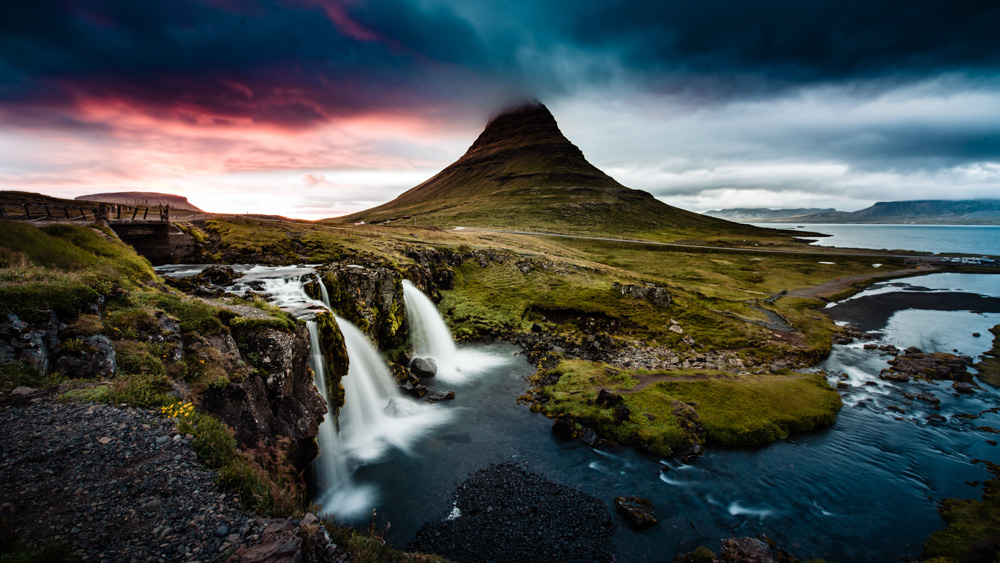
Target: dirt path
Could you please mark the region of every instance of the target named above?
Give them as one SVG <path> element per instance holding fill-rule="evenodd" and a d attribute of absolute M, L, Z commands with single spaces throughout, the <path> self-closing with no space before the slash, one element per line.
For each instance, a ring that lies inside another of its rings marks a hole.
<path fill-rule="evenodd" d="M 826 299 L 850 288 L 853 284 L 867 280 L 896 278 L 919 274 L 927 274 L 936 272 L 941 270 L 933 266 L 921 266 L 914 268 L 881 272 L 839 278 L 813 286 L 788 292 L 787 296 Z"/>

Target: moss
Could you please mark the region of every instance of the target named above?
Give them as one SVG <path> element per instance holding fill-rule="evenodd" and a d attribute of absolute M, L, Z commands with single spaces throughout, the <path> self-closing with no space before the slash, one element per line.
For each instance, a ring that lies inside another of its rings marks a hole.
<path fill-rule="evenodd" d="M 541 372 L 535 377 L 542 393 L 535 399 L 541 411 L 551 417 L 566 415 L 592 426 L 605 438 L 624 444 L 645 447 L 661 455 L 668 455 L 680 447 L 702 441 L 727 445 L 756 445 L 787 437 L 790 432 L 810 430 L 819 426 L 832 424 L 841 405 L 840 396 L 817 374 L 769 375 L 739 377 L 723 372 L 685 370 L 656 374 L 640 371 L 625 372 L 613 369 L 601 363 L 578 360 L 565 360 L 552 370 Z M 595 404 L 600 388 L 622 391 L 622 401 L 631 413 L 627 421 L 617 420 L 614 411 Z M 671 380 L 655 382 L 636 392 L 627 392 L 647 377 L 671 377 Z"/>
<path fill-rule="evenodd" d="M 659 382 L 638 393 L 662 394 L 688 404 L 695 404 L 709 441 L 727 445 L 757 445 L 788 437 L 791 432 L 806 431 L 833 424 L 842 404 L 839 396 L 819 374 L 795 374 L 788 376 L 753 376 L 737 379 L 716 377 L 699 381 Z"/>
<path fill-rule="evenodd" d="M 53 373 L 43 377 L 35 368 L 22 362 L 10 362 L 12 363 L 0 364 L 0 391 L 8 391 L 19 386 L 25 386 L 35 388 L 49 388 L 60 384 L 64 379 L 59 373 Z"/>
<path fill-rule="evenodd" d="M 73 318 L 80 312 L 98 304 L 102 299 L 101 294 L 82 279 L 66 277 L 61 280 L 27 284 L 5 285 L 0 286 L 0 301 L 5 309 L 12 312 L 25 321 L 37 323 L 46 320 L 46 315 L 41 311 L 52 310 L 59 318 Z"/>
<path fill-rule="evenodd" d="M 346 347 L 343 336 L 332 314 L 320 313 L 316 319 L 323 355 L 327 363 L 327 390 L 330 406 L 336 413 L 343 404 L 345 392 L 341 381 L 347 374 L 349 363 Z"/>
<path fill-rule="evenodd" d="M 228 332 L 228 328 L 225 323 L 232 319 L 236 314 L 213 306 L 199 299 L 195 299 L 184 296 L 152 291 L 135 292 L 130 302 L 132 306 L 143 306 L 159 308 L 168 313 L 179 321 L 181 333 L 196 333 L 203 336 Z"/>
<path fill-rule="evenodd" d="M 965 561 L 1000 561 L 1000 466 L 989 462 L 984 462 L 994 477 L 985 482 L 982 501 L 947 499 L 940 503 L 939 512 L 948 527 L 931 535 L 924 545 L 924 557 L 934 561 L 952 562 Z"/>
<path fill-rule="evenodd" d="M 238 328 L 252 331 L 257 330 L 272 329 L 287 332 L 294 332 L 296 328 L 296 323 L 292 320 L 283 316 L 281 317 L 253 318 L 241 317 L 237 317 L 230 322 L 230 326 L 233 330 Z"/>
<path fill-rule="evenodd" d="M 167 394 L 172 390 L 173 386 L 164 374 L 141 374 L 139 375 L 123 375 L 114 380 L 108 391 L 104 401 L 110 404 L 125 404 L 133 406 L 150 407 L 159 407 L 170 403 L 175 400 Z"/>
<path fill-rule="evenodd" d="M 99 315 L 89 314 L 80 314 L 74 322 L 70 324 L 64 329 L 61 332 L 64 337 L 87 337 L 99 334 L 104 330 L 104 326 Z"/>
<path fill-rule="evenodd" d="M 118 370 L 121 374 L 140 374 L 161 375 L 167 373 L 162 359 L 165 354 L 161 346 L 154 343 L 140 342 L 128 340 L 119 340 L 113 342 Z"/>

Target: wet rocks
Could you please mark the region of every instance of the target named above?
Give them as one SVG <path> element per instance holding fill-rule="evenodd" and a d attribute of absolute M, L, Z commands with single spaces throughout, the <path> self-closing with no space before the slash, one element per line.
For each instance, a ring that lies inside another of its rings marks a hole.
<path fill-rule="evenodd" d="M 959 381 L 955 381 L 952 385 L 953 390 L 957 393 L 962 394 L 970 394 L 974 392 L 974 388 L 968 383 Z"/>
<path fill-rule="evenodd" d="M 409 395 L 415 398 L 421 398 L 427 395 L 428 391 L 427 387 L 421 384 L 409 381 L 405 381 L 400 384 L 400 388 Z"/>
<path fill-rule="evenodd" d="M 647 499 L 636 497 L 627 497 L 623 496 L 615 498 L 615 508 L 619 515 L 632 527 L 639 530 L 648 528 L 658 524 L 658 519 L 656 518 L 654 505 Z"/>
<path fill-rule="evenodd" d="M 211 472 L 198 461 L 188 438 L 178 436 L 173 421 L 152 410 L 114 407 L 98 404 L 56 403 L 45 400 L 22 407 L 11 407 L 0 410 L 0 427 L 4 428 L 0 461 L 0 497 L 4 501 L 3 514 L 22 539 L 30 543 L 50 538 L 66 542 L 75 556 L 91 561 L 173 561 L 210 560 L 235 546 L 249 525 L 236 497 L 218 488 Z M 215 534 L 223 525 L 231 532 L 224 538 Z M 158 444 L 157 437 L 171 437 Z"/>
<path fill-rule="evenodd" d="M 455 391 L 435 391 L 427 394 L 426 400 L 431 403 L 442 401 L 454 400 L 455 396 Z"/>
<path fill-rule="evenodd" d="M 420 379 L 431 378 L 435 376 L 437 372 L 437 365 L 435 360 L 431 358 L 418 358 L 414 358 L 410 363 L 409 369 L 412 374 Z"/>
<path fill-rule="evenodd" d="M 457 562 L 486 561 L 612 561 L 614 551 L 613 538 L 615 526 L 606 507 L 600 500 L 576 490 L 550 481 L 515 464 L 508 463 L 489 467 L 472 474 L 456 491 L 455 506 L 462 513 L 458 518 L 424 523 L 406 550 L 435 553 Z"/>
<path fill-rule="evenodd" d="M 719 559 L 725 563 L 774 563 L 775 560 L 772 554 L 770 546 L 764 541 L 759 539 L 745 537 L 743 538 L 730 538 L 722 540 Z"/>
<path fill-rule="evenodd" d="M 897 356 L 889 362 L 891 367 L 881 373 L 880 378 L 901 381 L 905 381 L 909 378 L 922 378 L 940 380 L 950 380 L 970 383 L 974 380 L 966 368 L 973 360 L 968 356 L 945 353 L 924 353 L 913 347 L 906 349 L 903 354 Z"/>

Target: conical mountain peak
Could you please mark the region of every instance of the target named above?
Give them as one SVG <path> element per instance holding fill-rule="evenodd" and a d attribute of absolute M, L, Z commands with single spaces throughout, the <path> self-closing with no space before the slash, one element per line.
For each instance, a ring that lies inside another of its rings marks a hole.
<path fill-rule="evenodd" d="M 533 102 L 502 113 L 491 120 L 463 156 L 433 177 L 386 204 L 342 218 L 347 221 L 383 222 L 406 217 L 412 222 L 427 225 L 459 225 L 579 233 L 662 233 L 682 229 L 692 231 L 725 229 L 732 223 L 674 208 L 657 200 L 647 192 L 627 188 L 588 162 L 581 151 L 562 134 L 553 116 L 543 104 Z"/>

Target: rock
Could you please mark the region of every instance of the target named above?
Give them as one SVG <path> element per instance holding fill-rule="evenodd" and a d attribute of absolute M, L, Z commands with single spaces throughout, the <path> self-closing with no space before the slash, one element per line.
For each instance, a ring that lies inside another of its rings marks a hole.
<path fill-rule="evenodd" d="M 226 525 L 220 525 L 215 532 L 215 536 L 220 538 L 225 537 L 229 534 L 229 527 Z"/>
<path fill-rule="evenodd" d="M 600 440 L 594 430 L 590 428 L 585 428 L 582 432 L 579 438 L 585 445 L 593 447 L 599 444 Z"/>
<path fill-rule="evenodd" d="M 572 421 L 569 417 L 563 416 L 564 417 L 557 418 L 553 424 L 552 429 L 552 433 L 557 437 L 563 439 L 570 439 L 574 436 L 575 432 L 574 426 Z"/>
<path fill-rule="evenodd" d="M 979 332 L 975 332 L 971 334 L 973 335 L 972 336 L 977 338 L 981 337 L 981 334 Z"/>
<path fill-rule="evenodd" d="M 714 552 L 703 546 L 702 546 L 691 552 L 683 554 L 679 554 L 675 556 L 673 563 L 717 563 L 718 561 Z"/>
<path fill-rule="evenodd" d="M 719 556 L 719 560 L 724 563 L 776 563 L 772 554 L 771 549 L 765 541 L 758 539 L 745 537 L 743 538 L 729 538 L 721 541 L 721 547 Z"/>
<path fill-rule="evenodd" d="M 615 405 L 613 412 L 616 422 L 620 423 L 626 421 L 630 419 L 631 413 L 630 409 L 623 404 Z"/>
<path fill-rule="evenodd" d="M 436 361 L 431 358 L 415 358 L 410 362 L 409 369 L 412 374 L 421 379 L 430 378 L 434 377 L 437 372 L 437 368 Z"/>
<path fill-rule="evenodd" d="M 538 333 L 542 332 L 543 328 L 539 323 L 533 323 L 531 327 L 531 332 L 536 333 Z"/>
<path fill-rule="evenodd" d="M 914 348 L 908 348 L 904 353 L 890 360 L 891 371 L 915 377 L 943 380 L 950 380 L 971 383 L 973 379 L 967 368 L 972 361 L 971 357 L 946 353 L 923 353 Z"/>
<path fill-rule="evenodd" d="M 204 269 L 201 273 L 194 277 L 207 281 L 215 285 L 231 285 L 233 280 L 243 277 L 244 273 L 236 272 L 231 266 L 213 264 Z"/>
<path fill-rule="evenodd" d="M 425 397 L 428 393 L 427 387 L 421 384 L 408 381 L 404 381 L 400 386 L 406 393 L 413 397 L 418 398 Z"/>
<path fill-rule="evenodd" d="M 114 374 L 117 370 L 116 358 L 111 339 L 103 335 L 95 335 L 87 337 L 76 339 L 78 343 L 72 351 L 67 351 L 64 343 L 63 350 L 55 362 L 55 369 L 72 378 L 85 378 L 108 377 Z"/>
<path fill-rule="evenodd" d="M 787 363 L 783 362 L 775 362 L 769 366 L 769 371 L 774 374 L 778 373 L 788 368 Z"/>
<path fill-rule="evenodd" d="M 637 497 L 623 497 L 615 498 L 615 507 L 620 516 L 632 527 L 638 529 L 646 529 L 658 523 L 655 513 L 654 506 L 649 500 Z"/>
<path fill-rule="evenodd" d="M 14 388 L 11 392 L 12 395 L 18 396 L 29 395 L 36 392 L 38 390 L 33 388 L 25 386 L 19 386 Z"/>
<path fill-rule="evenodd" d="M 959 381 L 955 381 L 952 386 L 953 390 L 961 394 L 970 394 L 974 392 L 973 387 L 968 383 Z"/>
<path fill-rule="evenodd" d="M 621 395 L 607 389 L 601 388 L 596 399 L 596 405 L 603 407 L 612 407 L 620 404 L 622 400 Z"/>
<path fill-rule="evenodd" d="M 631 284 L 621 285 L 616 282 L 613 286 L 620 291 L 622 295 L 627 295 L 636 299 L 648 301 L 660 307 L 666 307 L 670 306 L 672 299 L 671 295 L 664 288 L 658 287 L 651 287 L 647 285 L 637 285 Z"/>
<path fill-rule="evenodd" d="M 314 385 L 309 364 L 309 334 L 304 326 L 292 332 L 270 328 L 238 328 L 233 330 L 233 343 L 222 337 L 216 345 L 239 358 L 237 345 L 253 351 L 262 359 L 256 371 L 221 388 L 209 388 L 203 395 L 202 408 L 235 429 L 237 442 L 244 447 L 275 446 L 281 436 L 289 440 L 287 447 L 292 465 L 303 471 L 317 454 L 315 438 L 318 434 L 319 425 L 327 411 L 326 403 Z M 328 373 L 333 390 L 330 397 L 340 388 L 338 380 Z"/>
<path fill-rule="evenodd" d="M 678 325 L 672 325 L 667 329 L 670 331 L 676 333 L 681 334 L 684 332 L 682 328 Z"/>
<path fill-rule="evenodd" d="M 432 403 L 434 402 L 452 400 L 455 398 L 455 391 L 435 391 L 427 394 L 426 399 L 427 401 Z"/>

